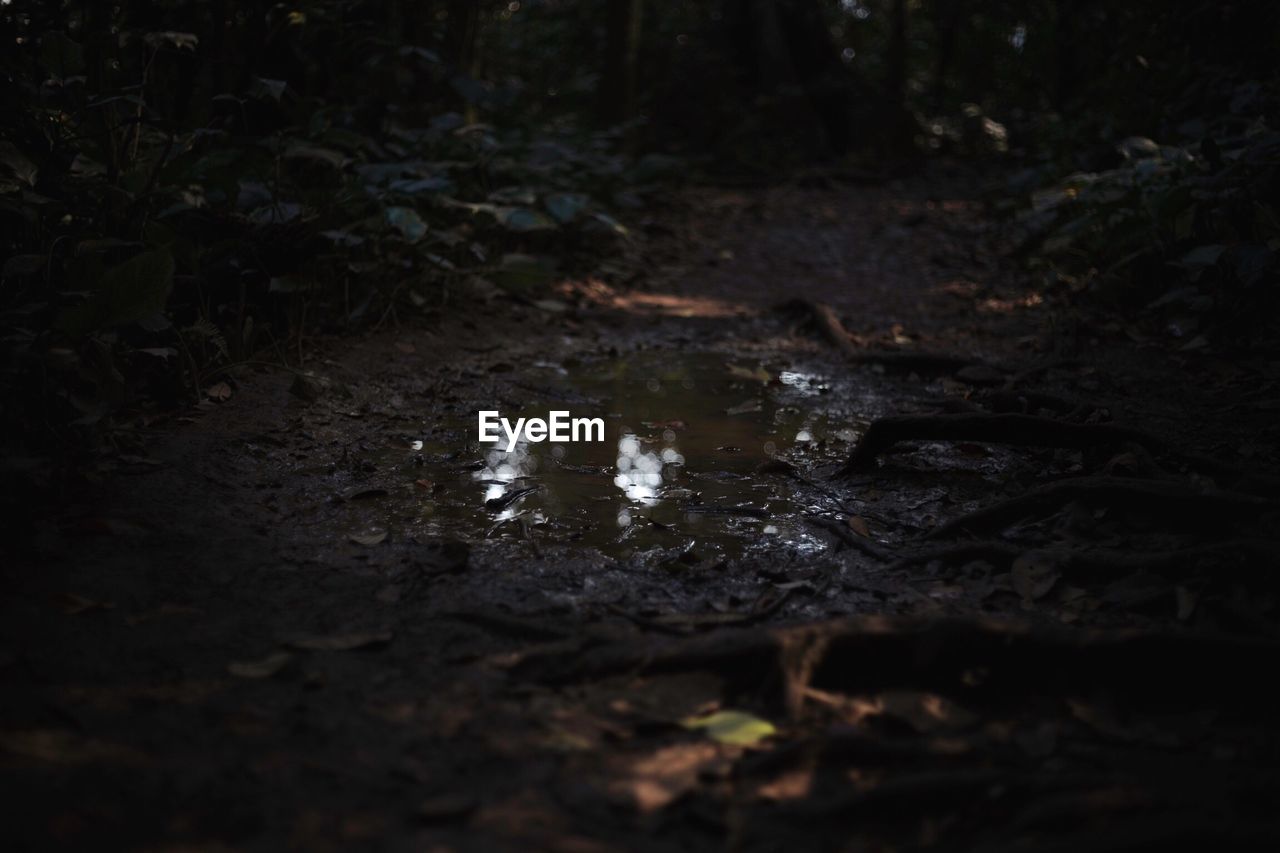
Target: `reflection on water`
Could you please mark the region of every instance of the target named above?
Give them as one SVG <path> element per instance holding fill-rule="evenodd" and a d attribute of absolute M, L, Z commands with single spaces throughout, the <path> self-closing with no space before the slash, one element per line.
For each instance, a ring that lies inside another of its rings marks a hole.
<path fill-rule="evenodd" d="M 421 519 L 428 533 L 474 538 L 530 538 L 543 543 L 563 542 L 589 546 L 620 556 L 667 549 L 696 554 L 697 560 L 723 558 L 762 548 L 818 549 L 822 545 L 803 524 L 802 514 L 817 508 L 802 504 L 791 479 L 756 474 L 756 468 L 776 454 L 814 457 L 825 433 L 825 422 L 811 410 L 809 400 L 826 386 L 815 377 L 795 372 L 781 373 L 777 380 L 762 365 L 748 369 L 728 365 L 716 355 L 686 356 L 675 364 L 667 352 L 665 358 L 639 356 L 566 367 L 549 365 L 536 385 L 547 392 L 529 392 L 521 409 L 504 416 L 544 416 L 548 408 L 571 408 L 571 416 L 605 417 L 607 443 L 521 443 L 509 452 L 476 443 L 474 420 L 448 424 L 448 434 L 466 443 L 461 456 L 479 452 L 480 463 L 463 473 L 435 472 L 438 482 L 460 481 L 461 488 L 440 489 L 419 497 Z M 439 457 L 458 458 L 458 446 Z M 848 448 L 835 446 L 830 452 L 842 456 Z M 453 440 L 432 445 L 447 451 Z"/>
<path fill-rule="evenodd" d="M 521 481 L 533 479 L 539 463 L 538 456 L 530 452 L 528 443 L 522 439 L 511 451 L 493 449 L 486 454 L 484 467 L 471 473 L 471 479 L 483 486 L 482 504 L 502 499 L 509 489 L 524 485 Z M 518 503 L 514 502 L 497 512 L 493 521 L 505 521 L 516 517 L 520 512 Z M 534 520 L 542 521 L 541 515 L 537 515 Z"/>
<path fill-rule="evenodd" d="M 629 499 L 650 505 L 657 502 L 660 489 L 664 482 L 663 467 L 684 465 L 684 458 L 674 446 L 675 432 L 667 429 L 663 434 L 665 446 L 658 452 L 645 449 L 640 438 L 630 433 L 625 434 L 619 439 L 616 466 L 617 473 L 613 480 L 614 484 L 623 491 Z M 668 472 L 667 479 L 675 480 L 676 472 Z M 620 512 L 619 519 L 624 517 Z"/>

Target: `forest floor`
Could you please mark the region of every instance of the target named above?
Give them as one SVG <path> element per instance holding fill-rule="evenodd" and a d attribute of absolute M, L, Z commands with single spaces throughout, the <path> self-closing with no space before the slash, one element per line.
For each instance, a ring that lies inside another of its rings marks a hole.
<path fill-rule="evenodd" d="M 650 217 L 634 286 L 566 281 L 550 299 L 518 300 L 480 288 L 457 294 L 440 318 L 314 344 L 303 371 L 245 370 L 196 410 L 154 426 L 149 455 L 120 457 L 117 474 L 25 532 L 31 541 L 5 563 L 0 629 L 0 768 L 7 849 L 94 848 L 200 849 L 653 850 L 1165 849 L 1177 842 L 1246 849 L 1276 841 L 1280 730 L 1275 723 L 1276 565 L 1277 376 L 1272 366 L 1178 345 L 1152 329 L 1091 319 L 1008 263 L 971 179 L 937 174 L 905 183 L 694 190 Z M 479 409 L 514 417 L 561 409 L 607 420 L 604 444 L 525 445 L 509 455 L 474 441 Z"/>

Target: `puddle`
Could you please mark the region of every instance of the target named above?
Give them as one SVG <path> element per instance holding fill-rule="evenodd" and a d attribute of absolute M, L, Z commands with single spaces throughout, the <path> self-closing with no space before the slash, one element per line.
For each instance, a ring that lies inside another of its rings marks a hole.
<path fill-rule="evenodd" d="M 842 459 L 854 434 L 826 423 L 821 406 L 827 389 L 821 377 L 726 359 L 719 355 L 675 356 L 670 351 L 570 365 L 538 364 L 521 373 L 521 382 L 500 406 L 503 417 L 546 417 L 549 409 L 569 410 L 572 417 L 603 417 L 606 441 L 595 443 L 521 443 L 508 453 L 504 445 L 479 444 L 475 412 L 438 426 L 411 447 L 397 449 L 381 460 L 403 473 L 414 495 L 411 518 L 396 507 L 396 517 L 428 535 L 459 538 L 531 540 L 535 547 L 572 543 L 622 558 L 640 555 L 695 565 L 713 563 L 750 552 L 778 549 L 813 551 L 826 547 L 802 518 L 803 513 L 830 509 L 830 501 L 785 475 L 756 473 L 761 465 L 777 458 L 797 462 L 805 469 L 812 462 Z"/>

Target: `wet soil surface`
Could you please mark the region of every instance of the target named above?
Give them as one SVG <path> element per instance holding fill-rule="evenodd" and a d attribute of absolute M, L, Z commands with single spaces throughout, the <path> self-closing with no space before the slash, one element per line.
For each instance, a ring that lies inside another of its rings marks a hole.
<path fill-rule="evenodd" d="M 973 186 L 952 176 L 903 185 L 696 192 L 650 218 L 638 285 L 565 281 L 551 300 L 510 300 L 478 290 L 446 318 L 319 346 L 302 370 L 238 373 L 230 397 L 156 429 L 147 458 L 121 457 L 115 477 L 30 529 L 4 571 L 0 772 L 11 847 L 504 850 L 755 849 L 1153 849 L 1188 839 L 1244 849 L 1273 842 L 1280 742 L 1272 680 L 1275 659 L 1276 375 L 1272 366 L 1179 349 L 1150 330 L 1088 322 L 1005 260 Z M 598 441 L 479 444 L 476 413 L 485 409 L 512 419 L 559 411 L 604 421 Z"/>

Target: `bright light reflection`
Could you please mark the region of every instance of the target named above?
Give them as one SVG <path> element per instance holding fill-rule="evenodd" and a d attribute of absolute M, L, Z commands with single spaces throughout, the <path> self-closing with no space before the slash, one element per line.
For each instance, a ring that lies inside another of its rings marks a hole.
<path fill-rule="evenodd" d="M 678 466 L 684 464 L 684 458 L 675 446 L 667 446 L 656 452 L 644 448 L 639 438 L 630 433 L 619 438 L 616 462 L 617 474 L 614 478 L 614 484 L 623 491 L 629 499 L 649 504 L 656 503 L 659 490 L 664 480 L 664 466 Z M 675 440 L 675 433 L 669 430 L 664 432 L 664 439 L 669 444 Z M 625 511 L 619 515 L 619 525 L 623 520 L 623 515 L 627 515 L 627 524 L 631 518 Z M 671 480 L 675 472 L 667 471 L 666 478 Z"/>
<path fill-rule="evenodd" d="M 527 442 L 522 441 L 510 452 L 495 449 L 488 452 L 485 458 L 485 468 L 471 473 L 474 481 L 481 481 L 484 486 L 482 501 L 486 501 L 500 498 L 510 489 L 519 487 L 519 479 L 533 475 L 537 468 L 538 458 L 529 452 Z M 495 518 L 495 522 L 514 518 L 519 511 L 518 506 L 514 504 L 502 510 Z"/>

